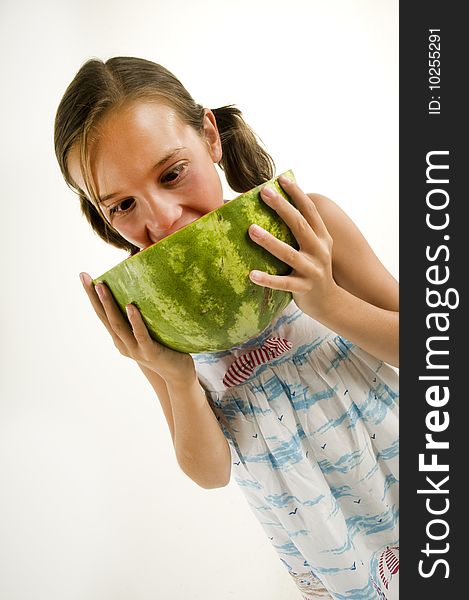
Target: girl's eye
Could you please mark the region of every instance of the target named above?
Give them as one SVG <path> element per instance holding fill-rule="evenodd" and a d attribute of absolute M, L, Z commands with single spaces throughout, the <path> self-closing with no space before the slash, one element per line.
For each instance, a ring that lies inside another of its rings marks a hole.
<path fill-rule="evenodd" d="M 129 211 L 133 206 L 135 202 L 134 198 L 129 198 L 122 201 L 111 207 L 110 206 L 109 213 L 110 217 L 117 215 L 123 214 Z"/>
<path fill-rule="evenodd" d="M 186 168 L 184 164 L 180 164 L 175 167 L 162 176 L 162 182 L 165 183 L 172 183 L 177 180 L 182 171 Z"/>

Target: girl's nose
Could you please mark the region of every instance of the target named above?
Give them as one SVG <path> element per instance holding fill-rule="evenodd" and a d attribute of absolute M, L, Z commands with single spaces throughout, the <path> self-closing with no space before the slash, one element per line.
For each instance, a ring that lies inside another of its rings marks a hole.
<path fill-rule="evenodd" d="M 151 237 L 156 241 L 172 233 L 175 226 L 181 217 L 183 210 L 181 204 L 173 197 L 166 198 L 163 194 L 156 197 L 147 198 L 146 225 Z"/>

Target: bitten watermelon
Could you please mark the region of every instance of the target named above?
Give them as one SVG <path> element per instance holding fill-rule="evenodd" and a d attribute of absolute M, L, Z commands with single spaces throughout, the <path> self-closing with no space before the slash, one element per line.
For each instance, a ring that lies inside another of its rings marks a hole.
<path fill-rule="evenodd" d="M 125 305 L 131 303 L 138 307 L 152 338 L 175 350 L 193 353 L 224 350 L 238 345 L 261 332 L 292 301 L 291 293 L 257 286 L 249 280 L 248 274 L 253 269 L 281 275 L 289 273 L 291 268 L 249 239 L 248 229 L 251 224 L 256 223 L 280 239 L 293 246 L 298 247 L 295 239 L 283 220 L 260 199 L 260 190 L 265 185 L 276 189 L 286 200 L 290 200 L 278 183 L 277 177 L 231 200 L 220 207 L 135 255 L 123 261 L 93 281 L 106 283 L 125 316 Z M 283 174 L 294 181 L 294 176 L 291 170 Z"/>

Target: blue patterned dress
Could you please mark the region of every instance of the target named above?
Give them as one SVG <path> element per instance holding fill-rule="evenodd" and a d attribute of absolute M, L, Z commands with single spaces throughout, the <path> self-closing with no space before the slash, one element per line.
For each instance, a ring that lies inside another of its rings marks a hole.
<path fill-rule="evenodd" d="M 393 600 L 397 598 L 398 568 L 398 376 L 395 370 L 304 314 L 291 302 L 287 309 L 257 337 L 228 351 L 194 354 L 198 377 L 231 448 L 233 477 L 244 493 L 253 511 L 305 599 L 331 597 L 337 600 Z"/>

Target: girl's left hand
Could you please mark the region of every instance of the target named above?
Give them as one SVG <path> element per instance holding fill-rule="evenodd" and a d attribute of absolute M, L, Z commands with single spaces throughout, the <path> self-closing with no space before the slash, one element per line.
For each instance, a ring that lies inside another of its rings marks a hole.
<path fill-rule="evenodd" d="M 281 217 L 291 230 L 299 245 L 298 250 L 279 240 L 263 229 L 254 224 L 248 229 L 251 239 L 294 269 L 289 275 L 278 276 L 256 271 L 250 272 L 250 279 L 258 285 L 274 289 L 292 292 L 295 302 L 303 312 L 312 317 L 320 317 L 327 309 L 331 296 L 338 287 L 333 277 L 332 266 L 332 251 L 333 241 L 312 199 L 301 190 L 297 184 L 282 176 L 278 179 L 282 187 L 292 200 L 294 205 L 284 199 L 281 195 L 267 187 L 262 187 L 261 194 L 264 201 Z"/>

